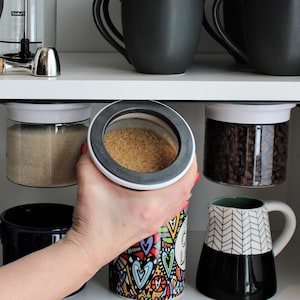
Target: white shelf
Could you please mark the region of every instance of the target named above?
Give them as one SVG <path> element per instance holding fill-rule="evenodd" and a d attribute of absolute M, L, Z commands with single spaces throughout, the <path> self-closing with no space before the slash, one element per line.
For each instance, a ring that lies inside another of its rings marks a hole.
<path fill-rule="evenodd" d="M 196 57 L 195 61 L 186 73 L 178 75 L 153 75 L 136 73 L 120 54 L 116 53 L 59 53 L 62 73 L 60 77 L 52 78 L 41 78 L 22 73 L 0 75 L 1 101 L 28 100 L 60 100 L 64 101 L 73 100 L 88 100 L 95 102 L 108 100 L 131 99 L 137 100 L 142 99 L 169 100 L 216 101 L 277 101 L 300 102 L 300 77 L 294 76 L 274 76 L 257 74 L 246 70 L 241 72 L 230 56 L 219 54 L 205 55 L 201 54 Z"/>
<path fill-rule="evenodd" d="M 298 300 L 300 293 L 300 260 L 298 259 L 299 251 L 299 244 L 294 238 L 288 245 L 279 256 L 275 258 L 277 278 L 277 292 L 272 299 L 280 300 L 284 299 L 293 300 Z M 201 253 L 202 245 L 204 236 L 204 232 L 189 232 L 188 235 L 187 262 L 187 273 L 185 289 L 182 299 L 189 300 L 200 300 L 209 299 L 196 290 L 195 285 L 195 281 L 199 258 Z M 120 300 L 121 298 L 111 293 L 108 288 L 108 269 L 104 268 L 91 280 L 81 292 L 74 296 L 67 298 L 69 300 L 88 300 L 111 299 Z"/>

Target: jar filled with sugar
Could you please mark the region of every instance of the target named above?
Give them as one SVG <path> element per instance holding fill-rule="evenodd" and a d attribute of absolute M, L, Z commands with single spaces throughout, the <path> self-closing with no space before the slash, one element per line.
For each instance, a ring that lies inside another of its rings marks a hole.
<path fill-rule="evenodd" d="M 91 122 L 87 138 L 90 156 L 99 170 L 111 180 L 118 184 L 131 189 L 140 190 L 149 190 L 158 189 L 169 185 L 180 179 L 188 170 L 193 160 L 195 149 L 195 143 L 193 134 L 191 129 L 182 116 L 168 106 L 157 101 L 143 100 L 125 100 L 111 103 L 98 112 Z"/>
<path fill-rule="evenodd" d="M 77 183 L 76 165 L 80 155 L 80 145 L 86 141 L 87 133 L 91 115 L 91 105 L 81 103 L 45 104 L 23 103 L 6 103 L 7 120 L 6 153 L 6 164 L 7 178 L 13 182 L 21 185 L 35 187 L 57 187 L 73 185 Z"/>

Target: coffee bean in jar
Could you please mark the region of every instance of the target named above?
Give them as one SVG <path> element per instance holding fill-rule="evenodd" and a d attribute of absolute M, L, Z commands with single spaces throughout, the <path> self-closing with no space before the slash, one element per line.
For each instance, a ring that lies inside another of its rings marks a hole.
<path fill-rule="evenodd" d="M 86 141 L 91 111 L 91 106 L 88 104 L 39 104 L 17 103 L 6 103 L 7 119 L 7 124 L 6 167 L 8 179 L 17 184 L 34 187 L 57 187 L 73 185 L 77 183 L 76 165 L 80 155 L 80 145 Z"/>
<path fill-rule="evenodd" d="M 288 154 L 288 138 L 290 111 L 296 105 L 290 104 L 279 104 L 267 105 L 255 104 L 251 105 L 237 104 L 212 104 L 206 106 L 205 112 L 206 116 L 204 160 L 204 168 L 203 173 L 205 177 L 215 182 L 231 185 L 250 187 L 263 187 L 276 185 L 282 183 L 286 180 Z"/>

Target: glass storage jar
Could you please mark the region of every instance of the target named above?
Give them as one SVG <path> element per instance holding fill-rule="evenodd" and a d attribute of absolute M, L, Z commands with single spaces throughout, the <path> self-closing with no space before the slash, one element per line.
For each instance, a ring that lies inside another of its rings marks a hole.
<path fill-rule="evenodd" d="M 39 104 L 17 103 L 8 103 L 6 106 L 7 117 L 6 158 L 6 167 L 8 179 L 15 183 L 27 186 L 38 187 L 56 187 L 73 185 L 77 183 L 76 165 L 80 155 L 80 150 L 81 144 L 85 142 L 87 134 L 91 113 L 91 108 L 90 104 L 80 104 L 76 103 L 60 104 Z"/>
<path fill-rule="evenodd" d="M 193 134 L 191 129 L 182 116 L 168 106 L 157 101 L 143 100 L 124 100 L 114 102 L 108 105 L 98 112 L 91 122 L 89 129 L 87 138 L 89 151 L 91 158 L 99 170 L 111 180 L 118 184 L 131 189 L 142 190 L 149 190 L 158 189 L 169 185 L 180 179 L 187 171 L 192 163 L 195 150 L 195 143 Z"/>
<path fill-rule="evenodd" d="M 205 107 L 206 122 L 205 135 L 204 164 L 204 168 L 203 173 L 205 177 L 215 182 L 231 185 L 254 187 L 272 186 L 284 182 L 286 178 L 288 151 L 288 137 L 290 113 L 295 104 L 275 104 L 269 105 L 255 104 L 251 105 L 241 104 L 210 104 Z"/>

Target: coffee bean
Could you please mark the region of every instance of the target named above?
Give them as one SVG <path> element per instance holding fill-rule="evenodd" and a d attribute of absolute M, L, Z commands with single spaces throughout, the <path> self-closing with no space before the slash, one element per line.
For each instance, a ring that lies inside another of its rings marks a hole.
<path fill-rule="evenodd" d="M 286 179 L 287 158 L 288 150 L 288 122 L 274 124 L 256 125 L 227 123 L 209 119 L 207 119 L 206 124 L 204 158 L 204 168 L 203 172 L 206 177 L 216 182 L 232 185 L 249 186 L 262 186 L 273 185 L 281 183 Z"/>

